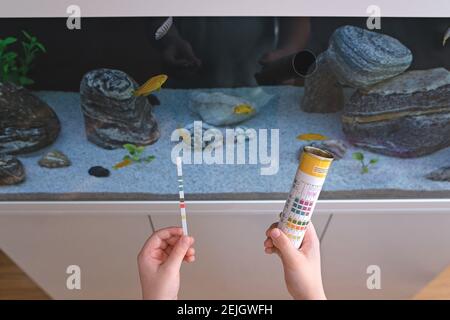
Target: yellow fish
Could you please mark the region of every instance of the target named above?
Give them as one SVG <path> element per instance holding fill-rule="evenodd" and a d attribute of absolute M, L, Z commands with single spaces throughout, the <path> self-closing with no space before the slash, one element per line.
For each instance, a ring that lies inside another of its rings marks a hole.
<path fill-rule="evenodd" d="M 297 139 L 303 141 L 321 140 L 324 140 L 329 139 L 325 136 L 320 134 L 310 133 L 306 133 L 308 134 L 301 134 L 297 136 Z"/>
<path fill-rule="evenodd" d="M 162 75 L 158 75 L 151 78 L 133 92 L 134 97 L 135 96 L 147 96 L 151 93 L 155 91 L 159 90 L 166 81 L 168 78 L 168 76 L 164 74 L 160 74 Z"/>
<path fill-rule="evenodd" d="M 235 105 L 233 112 L 237 114 L 250 114 L 256 111 L 255 110 L 252 106 L 251 106 L 248 104 L 240 104 L 236 106 Z"/>

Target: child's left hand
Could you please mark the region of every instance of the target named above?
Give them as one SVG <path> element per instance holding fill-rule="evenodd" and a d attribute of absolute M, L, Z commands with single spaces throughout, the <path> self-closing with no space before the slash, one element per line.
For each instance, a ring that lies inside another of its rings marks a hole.
<path fill-rule="evenodd" d="M 181 228 L 175 227 L 169 227 L 155 232 L 147 241 L 138 256 L 138 264 L 143 296 L 144 299 L 167 300 L 172 300 L 177 299 L 180 283 L 180 269 L 183 261 L 192 262 L 195 260 L 195 250 L 192 246 L 195 240 L 191 237 L 183 236 L 183 232 Z"/>

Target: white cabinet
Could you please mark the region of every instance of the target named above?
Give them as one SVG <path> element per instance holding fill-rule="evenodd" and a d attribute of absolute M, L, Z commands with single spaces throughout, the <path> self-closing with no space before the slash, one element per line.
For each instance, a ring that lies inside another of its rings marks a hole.
<path fill-rule="evenodd" d="M 328 298 L 349 299 L 409 299 L 430 281 L 450 263 L 450 214 L 432 214 L 425 212 L 421 214 L 344 214 L 334 215 L 322 243 L 323 278 Z M 381 269 L 381 290 L 367 290 L 366 281 L 369 276 L 366 272 L 368 265 L 378 265 Z"/>
<path fill-rule="evenodd" d="M 76 299 L 141 298 L 136 261 L 137 254 L 151 232 L 149 218 L 144 215 L 121 216 L 115 215 L 90 216 L 86 215 L 36 215 L 2 215 L 0 219 L 0 247 L 29 275 L 55 299 Z M 450 214 L 350 214 L 341 213 L 333 215 L 322 242 L 323 277 L 328 298 L 391 299 L 410 298 L 439 272 L 450 264 Z M 290 298 L 285 288 L 281 263 L 277 256 L 264 254 L 263 247 L 266 228 L 273 222 L 278 220 L 278 214 L 219 214 L 214 212 L 203 214 L 189 210 L 188 222 L 190 234 L 196 237 L 197 262 L 183 265 L 180 298 L 193 299 L 277 299 Z M 82 290 L 67 290 L 66 285 L 66 267 L 73 264 L 80 265 L 82 273 Z M 381 269 L 381 290 L 368 290 L 366 284 L 368 276 L 366 270 L 369 265 L 378 265 Z M 153 214 L 152 219 L 155 229 L 180 224 L 179 214 Z M 322 212 L 314 214 L 313 221 L 320 236 L 330 216 Z"/>
<path fill-rule="evenodd" d="M 148 216 L 86 216 L 82 215 L 70 216 L 24 216 L 0 216 L 0 247 L 34 280 L 55 299 L 116 299 L 121 298 L 125 299 L 141 297 L 137 268 L 137 255 L 143 244 L 151 232 Z M 67 290 L 66 285 L 66 268 L 70 265 L 79 265 L 81 269 L 81 290 Z"/>

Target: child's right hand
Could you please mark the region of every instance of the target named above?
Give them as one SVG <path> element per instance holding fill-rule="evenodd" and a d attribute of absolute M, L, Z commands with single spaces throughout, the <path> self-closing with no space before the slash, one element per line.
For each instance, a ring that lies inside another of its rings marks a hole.
<path fill-rule="evenodd" d="M 321 273 L 320 250 L 320 244 L 314 227 L 311 222 L 307 229 L 300 249 L 296 249 L 292 244 L 289 239 L 281 230 L 277 228 L 277 223 L 273 223 L 266 232 L 267 239 L 264 241 L 265 252 L 269 254 L 276 253 L 280 256 L 283 265 L 286 285 L 289 292 L 294 299 L 309 300 L 322 300 L 326 298 L 323 287 Z"/>

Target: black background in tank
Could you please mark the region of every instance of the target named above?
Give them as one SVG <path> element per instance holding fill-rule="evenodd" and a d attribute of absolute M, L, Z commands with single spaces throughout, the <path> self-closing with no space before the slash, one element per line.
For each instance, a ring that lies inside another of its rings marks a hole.
<path fill-rule="evenodd" d="M 143 83 L 149 76 L 165 72 L 161 57 L 157 49 L 153 47 L 149 40 L 148 23 L 148 17 L 138 17 L 104 18 L 82 18 L 82 30 L 67 30 L 66 25 L 66 18 L 0 18 L 0 39 L 9 36 L 20 36 L 21 30 L 26 30 L 36 36 L 47 47 L 47 53 L 38 57 L 30 76 L 36 83 L 30 89 L 43 90 L 53 90 L 78 91 L 81 78 L 87 71 L 101 67 L 121 69 L 134 77 L 138 83 Z M 442 47 L 443 32 L 447 29 L 450 23 L 450 19 L 440 18 L 382 18 L 382 28 L 380 32 L 390 35 L 398 39 L 413 52 L 414 59 L 410 69 L 425 69 L 445 66 L 450 68 L 450 44 L 446 48 Z M 328 39 L 333 31 L 339 26 L 349 24 L 366 28 L 366 17 L 314 17 L 310 19 L 311 33 L 307 47 L 316 53 L 322 52 L 327 46 Z M 233 22 L 232 16 L 230 22 L 231 26 Z"/>

